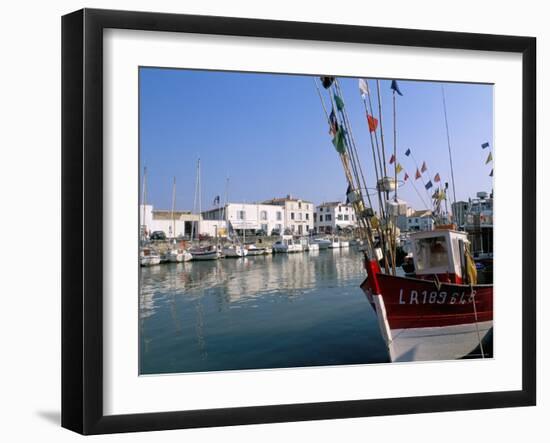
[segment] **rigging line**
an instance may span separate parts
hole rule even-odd
[[[378,135],[375,129],[374,134],[374,141],[376,146],[377,156],[379,167],[380,175],[377,179],[376,185],[375,187],[377,191],[379,198],[379,209],[381,218],[385,219],[386,218],[382,195],[378,183],[383,177],[384,171],[384,167],[382,163],[382,156],[380,152],[380,146],[378,140]],[[367,87],[367,92],[368,102],[370,110],[370,114],[374,119],[374,114],[373,107],[371,99],[371,94],[368,79],[365,79]],[[372,133],[370,133],[371,136],[371,144],[372,142]],[[367,109],[367,114],[369,111]],[[370,127],[368,131],[370,132]]]
[[[371,208],[372,208],[372,202],[369,194],[368,193],[367,185],[360,161],[359,160],[359,156],[357,148],[354,137],[352,131],[351,123],[347,114],[346,108],[343,109],[343,114],[346,125],[349,130],[350,136],[353,142],[353,147],[356,164],[357,163],[360,176],[362,180],[362,184],[365,189],[367,195],[367,199]],[[338,79],[335,80],[336,87],[343,101],[343,92],[340,86]],[[359,189],[360,194],[362,195],[361,189]]]
[[[420,178],[422,182],[423,186],[429,201],[431,202],[431,196],[426,188],[426,184],[425,182],[422,174],[423,174],[418,166],[418,163],[411,151],[410,156],[413,160],[414,164],[415,162],[416,169],[420,174]],[[430,205],[425,205],[429,207],[427,208],[428,210]],[[415,176],[415,181],[416,179],[416,174]],[[433,209],[433,204],[432,207]]]
[[[446,104],[444,88],[442,84],[441,87],[444,112],[446,131],[447,140],[451,172],[451,178],[453,189],[453,202],[456,207],[456,196],[455,187],[454,172],[452,158],[451,146],[449,130],[448,124]],[[452,218],[454,218],[454,214],[452,212]]]

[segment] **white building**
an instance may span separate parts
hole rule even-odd
[[[149,236],[152,232],[159,231],[163,231],[168,238],[187,237],[191,235],[192,231],[198,232],[199,217],[197,214],[193,214],[189,211],[181,211],[161,210],[155,210],[152,205],[140,205],[139,209],[139,213],[141,232],[146,232]]]
[[[313,218],[314,212],[314,204],[305,200],[295,198],[288,194],[286,197],[280,198],[274,198],[263,203],[266,205],[274,205],[280,207],[283,213],[283,228],[291,231],[292,233],[300,235],[307,235],[314,227],[314,222]]]
[[[282,233],[285,228],[285,211],[281,206],[258,203],[229,203],[223,207],[202,212],[202,219],[206,222],[227,220],[231,228],[239,234],[253,234],[258,230],[264,230],[269,236],[275,229]]]
[[[352,205],[339,202],[327,202],[321,204],[315,208],[314,219],[314,227],[318,233],[334,233],[341,229],[350,228],[355,228],[357,225],[357,219]]]
[[[430,231],[434,229],[434,221],[431,210],[419,210],[412,213],[407,219],[407,231]]]

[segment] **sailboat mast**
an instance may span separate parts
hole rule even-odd
[[[142,218],[141,235],[143,240],[145,240],[146,236],[146,224],[145,220],[146,210],[146,195],[147,173],[147,167],[144,167],[143,181],[142,188]]]
[[[198,159],[197,170],[197,175],[198,197],[198,206],[199,210],[198,217],[198,234],[200,238],[200,225],[202,214],[202,206],[201,185],[201,177],[200,162],[200,158]]]
[[[444,88],[443,85],[441,87],[444,112],[447,140],[449,157],[451,172],[451,178],[453,190],[453,202],[456,208],[456,193],[454,175],[454,171],[452,157],[450,137],[448,124],[446,104]],[[453,212],[451,220],[456,220],[454,213]]]
[[[175,221],[174,210],[175,210],[176,190],[176,177],[173,178],[172,195],[172,205],[171,209],[172,227],[172,234],[174,239],[176,238]]]

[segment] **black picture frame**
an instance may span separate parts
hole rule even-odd
[[[526,406],[536,405],[536,134],[536,38],[525,37],[371,27],[173,14],[83,9],[64,16],[62,20],[62,426],[82,434],[94,434],[341,418]],[[523,187],[522,228],[523,249],[521,306],[522,312],[522,389],[515,391],[310,403],[105,416],[103,412],[102,264],[103,126],[103,31],[108,28],[307,40],[508,52],[522,54],[523,85],[522,110],[522,183]]]

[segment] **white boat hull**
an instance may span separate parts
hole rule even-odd
[[[391,335],[393,339],[388,346],[391,360],[393,362],[427,361],[440,360],[454,360],[468,355],[479,346],[479,337],[483,341],[493,326],[493,321],[478,322],[479,336],[475,323],[440,327],[396,329],[391,330]]]
[[[320,248],[318,244],[314,243],[312,243],[308,245],[308,251],[312,252],[315,251],[319,251]]]
[[[246,249],[239,247],[235,248],[224,248],[223,251],[223,255],[227,258],[237,258],[244,257],[249,253]]]
[[[145,267],[148,266],[152,266],[157,265],[161,263],[161,260],[159,256],[144,256],[140,257],[140,265]]]
[[[220,258],[221,257],[221,253],[217,251],[210,251],[208,252],[191,252],[192,258],[192,260],[200,261],[209,260],[216,260]]]

